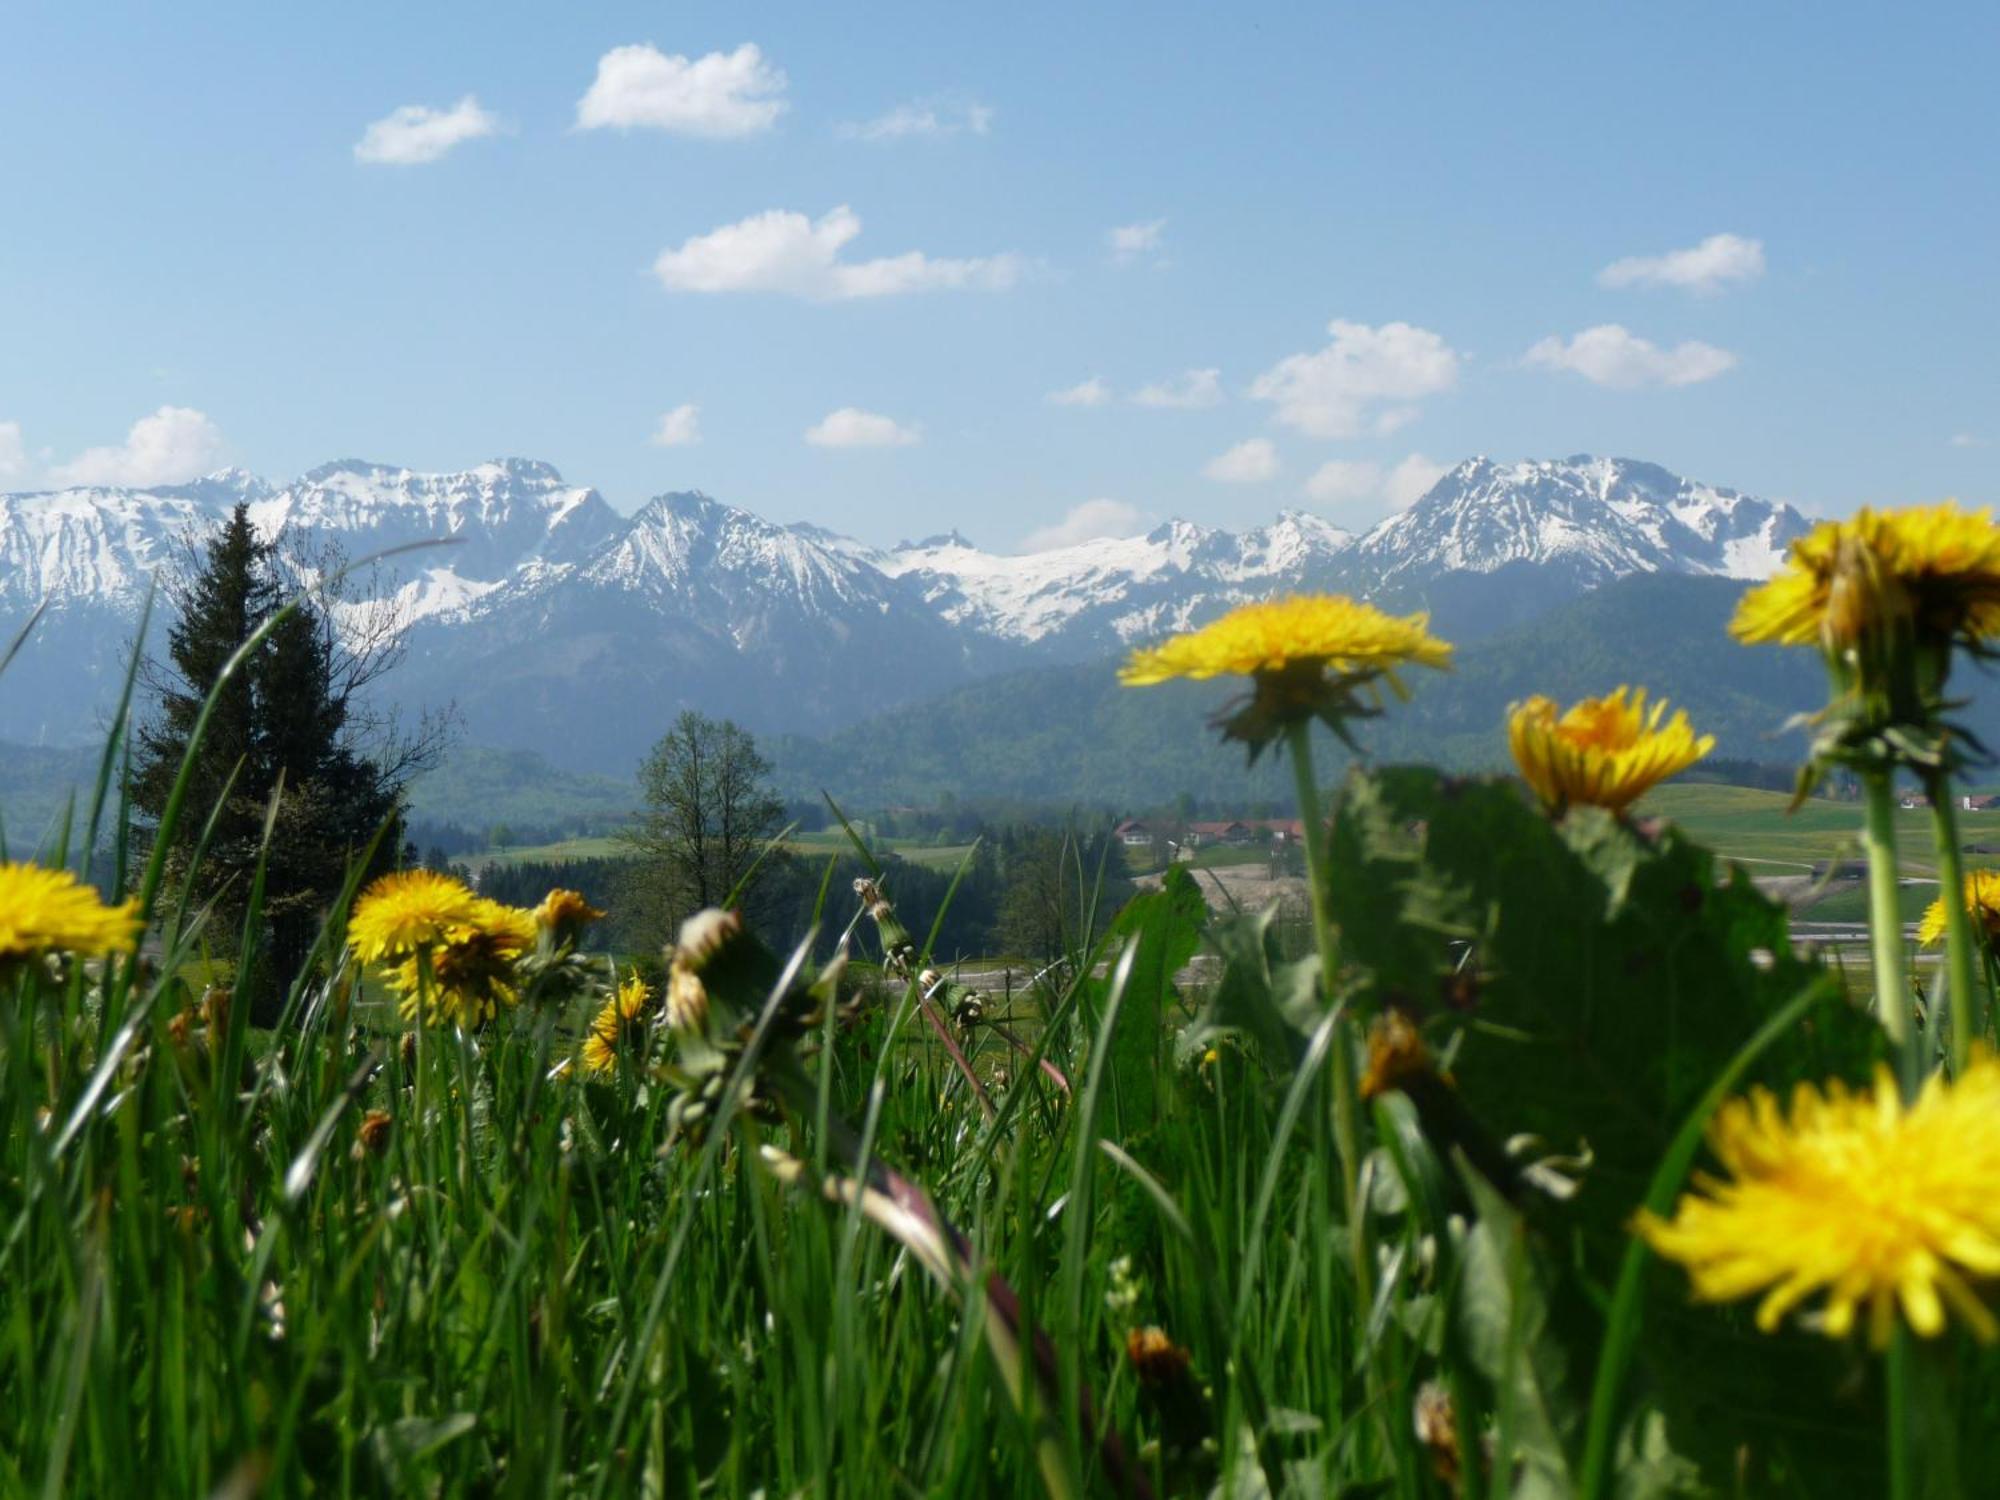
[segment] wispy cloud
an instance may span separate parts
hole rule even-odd
[[[836,126],[836,133],[845,138],[880,143],[916,138],[947,138],[960,135],[986,136],[991,131],[996,112],[990,107],[967,99],[935,98],[902,103],[880,116],[866,121],[846,122]]]
[[[1257,378],[1249,391],[1253,398],[1274,403],[1276,421],[1315,438],[1344,439],[1394,430],[1418,414],[1412,402],[1453,388],[1463,359],[1437,333],[1399,321],[1377,327],[1336,319],[1328,325],[1333,341],[1316,353],[1291,355]]]
[[[852,407],[836,409],[805,432],[804,439],[810,445],[827,448],[870,448],[910,446],[920,441],[920,434],[914,427],[904,425],[887,416]]]
[[[0,481],[17,478],[26,473],[29,467],[29,462],[22,429],[18,421],[0,421]]]
[[[1118,265],[1129,265],[1143,258],[1161,256],[1163,249],[1163,234],[1168,220],[1162,218],[1111,228],[1105,236],[1111,260]]]
[[[1396,510],[1406,509],[1424,496],[1449,470],[1447,465],[1435,461],[1420,453],[1412,453],[1391,469],[1383,485],[1383,495]]]
[[[1722,232],[1708,237],[1694,246],[1651,256],[1632,256],[1615,261],[1598,272],[1599,284],[1612,288],[1635,286],[1668,286],[1703,294],[1712,294],[1733,283],[1750,282],[1763,274],[1766,264],[1762,241]]]
[[[1385,471],[1379,464],[1367,461],[1332,460],[1320,466],[1305,483],[1305,495],[1316,502],[1334,508],[1359,506],[1373,502],[1384,504],[1391,510],[1403,510],[1423,496],[1448,469],[1420,453],[1412,453]]]
[[[1044,552],[1103,538],[1132,536],[1146,529],[1147,518],[1136,506],[1124,501],[1108,498],[1092,498],[1075,505],[1058,521],[1030,532],[1020,546],[1022,553]]]
[[[1380,490],[1382,479],[1381,467],[1372,461],[1331,460],[1324,463],[1308,478],[1304,487],[1305,495],[1316,502],[1328,505],[1345,505],[1374,498]]]
[[[1616,324],[1604,324],[1584,330],[1566,341],[1556,335],[1543,339],[1526,352],[1524,364],[1573,372],[1596,384],[1617,389],[1687,386],[1712,379],[1732,369],[1739,362],[1734,353],[1694,339],[1664,349]]]
[[[1021,259],[1012,253],[972,258],[935,258],[918,251],[858,262],[842,261],[840,252],[861,233],[861,218],[843,204],[815,221],[800,213],[774,209],[693,237],[656,258],[654,272],[669,290],[689,292],[774,292],[815,300],[844,300],[939,289],[1003,289],[1014,284],[1021,272]]]
[[[1280,467],[1275,445],[1269,438],[1257,437],[1239,443],[1213,458],[1203,468],[1204,477],[1226,483],[1259,483],[1275,477]]]
[[[576,124],[579,129],[617,128],[651,128],[695,137],[730,138],[749,136],[771,129],[785,109],[786,74],[766,61],[758,46],[746,42],[730,52],[712,52],[697,59],[664,53],[650,43],[619,46],[601,55],[594,80],[577,105]]]
[[[462,143],[496,134],[501,127],[498,118],[480,106],[475,96],[468,94],[447,110],[420,105],[402,106],[382,119],[370,123],[352,150],[356,160],[362,164],[408,166],[436,162]]]
[[[1049,392],[1044,399],[1051,404],[1078,407],[1094,407],[1106,404],[1112,399],[1112,391],[1108,384],[1100,378],[1093,376],[1073,386]]]
[[[1989,444],[1987,439],[1969,432],[1960,432],[1952,436],[1949,440],[1949,445],[1955,448],[1965,449],[1985,447]]]
[[[122,443],[91,448],[66,463],[55,466],[50,473],[60,484],[142,487],[182,483],[211,470],[219,460],[223,445],[221,432],[203,412],[191,408],[165,406],[133,423]]]
[[[698,405],[690,403],[677,406],[661,416],[648,442],[656,446],[667,447],[693,446],[701,441]]]
[[[1142,387],[1131,398],[1134,404],[1147,407],[1169,409],[1197,409],[1211,407],[1221,403],[1224,398],[1220,380],[1220,370],[1215,368],[1188,369],[1177,377]]]

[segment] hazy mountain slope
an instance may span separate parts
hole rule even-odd
[[[1227,682],[1130,689],[1117,685],[1114,661],[1021,672],[886,715],[824,740],[785,739],[776,746],[781,781],[788,794],[807,794],[821,786],[863,804],[931,801],[939,792],[1100,801],[1126,807],[1164,801],[1184,791],[1218,799],[1286,796],[1283,776],[1266,769],[1246,780],[1242,748],[1221,746],[1206,720],[1242,686]],[[1564,700],[1635,682],[1686,706],[1700,729],[1718,736],[1718,755],[1782,762],[1803,752],[1803,737],[1780,732],[1788,717],[1825,701],[1821,669],[1809,653],[1745,648],[1728,639],[1725,626],[1743,585],[1732,580],[1662,574],[1620,579],[1490,640],[1463,648],[1451,674],[1411,673],[1414,701],[1356,729],[1362,744],[1378,760],[1428,760],[1471,770],[1506,763],[1503,722],[1507,704],[1540,691]],[[2000,695],[1991,681],[1973,677],[1965,686],[1978,699],[1973,718],[1990,728],[2000,717]]]
[[[1020,661],[1007,645],[969,638],[922,606],[913,591],[850,555],[701,495],[675,493],[650,502],[611,543],[580,562],[531,566],[469,606],[464,615],[424,622],[411,636],[409,658],[392,686],[397,699],[416,705],[454,699],[471,742],[539,751],[572,768],[626,775],[683,708],[732,717],[756,730],[829,729],[852,722],[876,708],[927,696]]]

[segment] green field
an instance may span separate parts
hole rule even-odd
[[[1729,786],[1686,784],[1660,787],[1636,809],[1641,816],[1664,816],[1698,840],[1750,868],[1753,874],[1804,874],[1816,863],[1860,857],[1859,834],[1861,815],[1859,804],[1812,799],[1793,812],[1786,794]],[[1928,810],[1898,811],[1896,826],[1904,873],[1909,876],[1931,877],[1935,871],[1932,819]],[[2000,845],[2000,812],[1958,813],[1960,843]]]
[[[616,837],[597,836],[570,839],[552,843],[486,850],[466,857],[464,862],[476,871],[489,864],[560,863],[593,859],[629,858],[631,847]],[[934,845],[914,840],[878,838],[870,846],[878,853],[893,853],[913,863],[950,870],[957,866],[972,846],[967,844]],[[795,834],[786,841],[786,849],[802,856],[822,858],[851,851],[852,846],[845,834],[837,831]]]

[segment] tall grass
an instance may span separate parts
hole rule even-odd
[[[843,934],[832,964],[813,965],[815,932],[749,934],[708,980],[708,1020],[654,1025],[603,1074],[576,1059],[592,1011],[620,976],[599,956],[476,1031],[404,1022],[347,952],[351,877],[271,1032],[250,1030],[262,870],[233,932],[170,885],[163,848],[210,815],[176,793],[139,869],[114,734],[89,809],[54,830],[38,857],[83,868],[108,839],[113,894],[136,890],[152,934],[140,956],[0,965],[0,1495],[307,1495],[1626,1496],[1870,1493],[1890,1475],[1984,1473],[1996,1362],[1961,1333],[1879,1365],[1815,1331],[1757,1332],[1740,1311],[1697,1311],[1627,1229],[1641,1206],[1665,1212],[1697,1161],[1703,1124],[1739,1083],[1866,1078],[1884,1043],[1832,973],[1790,947],[1783,912],[1687,838],[1584,807],[1552,820],[1509,785],[1408,768],[1352,775],[1325,826],[1311,814],[1312,913],[1209,913],[1185,871],[1113,914],[1076,869],[1073,950],[998,1011],[929,968],[928,941],[903,929],[888,890],[821,887],[817,927]],[[194,956],[234,953],[232,988],[193,990]],[[1179,978],[1199,947],[1217,960],[1196,993]],[[1304,805],[1316,799],[1302,730],[1293,743]],[[1937,1058],[1935,1022],[1901,1033]]]

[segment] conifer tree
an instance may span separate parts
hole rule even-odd
[[[388,825],[370,864],[377,869],[391,865],[400,848],[401,776],[412,758],[384,766],[360,753],[349,710],[353,687],[370,675],[343,669],[337,641],[322,610],[306,599],[277,621],[254,653],[223,686],[195,756],[188,797],[169,852],[169,869],[189,890],[191,909],[214,901],[213,942],[220,952],[235,948],[268,818],[272,818],[253,989],[253,1016],[268,1020],[309,954],[320,923],[350,865]],[[154,674],[160,697],[156,717],[139,731],[132,792],[135,807],[156,823],[163,812],[205,700],[233,654],[287,602],[282,569],[274,546],[258,537],[244,505],[238,505],[222,530],[205,544],[176,590],[179,615],[168,632],[168,665]],[[192,855],[212,812],[215,825],[197,866]]]

